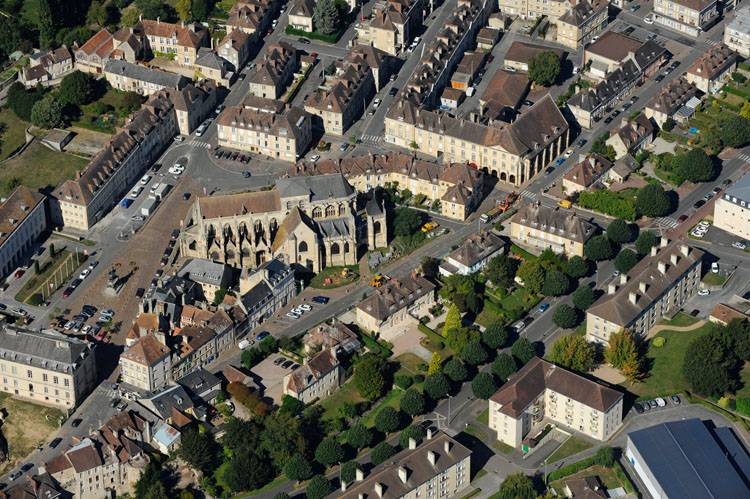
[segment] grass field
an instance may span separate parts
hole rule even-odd
[[[597,465],[595,465],[562,479],[550,482],[550,487],[554,488],[560,497],[565,497],[563,490],[566,481],[577,478],[581,478],[590,476],[594,476],[598,477],[605,488],[610,489],[621,487],[625,487],[618,477],[613,468],[607,468]]]
[[[355,265],[350,265],[348,266],[337,266],[327,267],[313,277],[310,282],[310,286],[317,289],[331,289],[347,285],[357,281],[359,278],[359,268]],[[348,274],[345,278],[341,272],[348,269]],[[326,279],[331,279],[330,284],[325,283]]]
[[[718,273],[709,272],[703,277],[702,282],[708,285],[715,286],[719,286],[723,285],[726,281],[726,276]]]
[[[52,189],[65,180],[74,178],[77,172],[87,165],[88,160],[74,155],[54,151],[38,143],[33,143],[18,157],[12,159],[0,166],[0,195],[6,195],[10,193],[15,184],[22,184],[33,190],[38,190]]]
[[[695,330],[682,332],[674,331],[662,331],[655,336],[665,338],[666,342],[662,347],[657,348],[650,344],[646,357],[646,365],[650,368],[646,377],[643,382],[632,384],[627,383],[623,386],[637,395],[639,399],[650,399],[658,396],[675,394],[688,389],[687,382],[682,372],[684,357],[689,344],[695,339],[710,332],[714,326],[709,323]]]
[[[82,115],[76,120],[72,122],[72,125],[105,133],[114,133],[117,126],[121,126],[124,122],[126,117],[130,114],[130,110],[125,105],[125,97],[128,93],[122,91],[110,88],[106,92],[101,98],[94,102],[81,107]]]
[[[750,398],[750,363],[746,363],[740,373],[740,378],[742,387],[736,392],[736,397],[741,398]]]
[[[700,320],[680,311],[673,319],[665,321],[660,324],[662,324],[679,327],[683,327],[690,326],[694,324]]]
[[[588,449],[592,446],[589,442],[578,437],[572,436],[565,441],[548,459],[549,464],[555,462]]]
[[[0,476],[17,465],[40,444],[48,440],[58,427],[58,421],[64,416],[59,410],[29,403],[14,399],[8,394],[0,393],[0,407],[6,411],[8,415],[2,427],[2,431],[8,441],[10,453],[10,460],[4,463],[0,463]]]
[[[11,110],[6,107],[0,111],[0,122],[3,130],[0,136],[0,160],[4,160],[25,143],[25,130],[29,124],[23,121],[14,114]]]
[[[342,386],[331,395],[320,402],[320,405],[323,409],[321,419],[326,420],[330,420],[340,416],[340,409],[345,403],[355,404],[364,401],[364,400],[359,394],[353,382],[349,381]]]

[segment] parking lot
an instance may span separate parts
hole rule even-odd
[[[273,354],[252,368],[251,372],[260,378],[260,383],[264,396],[272,399],[275,403],[280,404],[283,396],[283,381],[285,376],[289,374],[300,365],[281,354]]]
[[[642,414],[646,412],[654,412],[671,407],[675,407],[682,404],[682,397],[676,394],[671,396],[659,397],[654,399],[637,402],[633,404],[633,410],[638,414]]]

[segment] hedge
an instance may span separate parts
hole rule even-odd
[[[363,342],[367,348],[381,355],[386,358],[392,356],[393,352],[388,348],[370,336],[363,333],[361,336]]]
[[[288,35],[296,36],[300,36],[321,41],[328,43],[335,44],[343,34],[345,30],[341,30],[333,35],[326,35],[316,32],[309,32],[291,27],[292,26],[287,26],[285,30]]]
[[[612,451],[605,451],[606,447],[601,447],[593,456],[563,467],[548,474],[548,481],[552,481],[560,479],[578,472],[594,465],[604,465],[601,461],[602,454],[609,455],[604,453]]]

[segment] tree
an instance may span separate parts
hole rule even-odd
[[[488,358],[488,354],[480,341],[473,340],[465,344],[459,355],[463,361],[474,366],[482,364],[486,362]]]
[[[441,371],[442,363],[442,358],[438,352],[433,352],[430,360],[428,366],[427,374],[429,375],[438,373]]]
[[[593,344],[587,342],[584,337],[576,335],[570,335],[559,338],[553,345],[549,356],[549,360],[564,367],[582,372],[587,372],[593,369],[595,365],[596,351]]]
[[[34,104],[31,113],[31,121],[35,126],[49,129],[61,126],[63,123],[63,107],[60,101],[51,94],[49,94]]]
[[[3,16],[0,20],[0,56],[4,62],[11,53],[18,49],[19,45],[21,42],[21,30],[17,23]]]
[[[332,488],[328,479],[322,475],[315,475],[308,483],[305,491],[306,499],[323,499],[332,492]]]
[[[285,464],[283,470],[284,475],[290,480],[300,482],[309,479],[313,473],[312,465],[300,454],[295,454]]]
[[[339,12],[333,0],[319,0],[315,5],[313,12],[313,23],[315,30],[325,35],[329,35],[333,34],[337,31],[340,21],[339,16]]]
[[[425,410],[425,402],[424,395],[418,390],[414,388],[410,388],[405,393],[401,400],[400,407],[402,411],[412,417],[418,416],[424,414]]]
[[[508,340],[508,333],[503,322],[492,322],[485,330],[482,334],[482,340],[484,344],[491,349],[496,350],[504,347]]]
[[[565,271],[567,275],[574,279],[579,279],[586,276],[590,271],[590,266],[587,260],[579,256],[575,255],[568,260],[566,264]]]
[[[401,432],[399,436],[399,444],[403,450],[409,448],[410,439],[413,439],[417,444],[426,437],[426,429],[420,424],[416,424],[408,427]]]
[[[448,333],[452,330],[456,330],[461,328],[461,315],[459,309],[455,303],[451,303],[447,311],[445,321],[442,332],[442,336],[446,338],[448,337]]]
[[[138,23],[141,13],[135,5],[132,5],[125,9],[121,11],[121,24],[127,27],[131,27]]]
[[[538,260],[525,260],[520,266],[518,270],[517,275],[523,282],[526,289],[533,294],[537,294],[541,292],[543,284],[544,284],[545,272]]]
[[[460,352],[462,351],[467,343],[474,341],[480,341],[480,335],[479,331],[465,327],[462,327],[458,329],[452,329],[448,331],[448,335],[446,338],[446,344],[455,351]]]
[[[160,464],[154,460],[150,460],[142,472],[134,487],[135,497],[144,497],[155,487],[164,483],[162,475],[162,468]]]
[[[263,423],[263,430],[260,436],[260,447],[268,454],[277,470],[282,470],[284,465],[293,455],[305,452],[306,442],[301,430],[301,421],[297,417],[287,413],[282,413],[278,411],[264,418]]]
[[[211,9],[211,5],[209,4],[209,0],[193,0],[192,5],[192,13],[194,19],[200,21],[204,21],[208,19]]]
[[[347,430],[346,435],[346,442],[352,447],[356,449],[361,449],[367,447],[371,444],[373,437],[372,431],[367,427],[361,423],[356,423]]]
[[[344,449],[335,437],[327,437],[320,442],[315,451],[315,459],[322,465],[327,467],[342,461],[344,457]]]
[[[587,241],[584,247],[584,252],[587,258],[594,261],[610,260],[615,254],[615,249],[611,241],[605,235],[599,235],[593,237]]]
[[[683,373],[692,391],[704,396],[718,397],[736,389],[738,382],[734,372],[739,361],[731,348],[731,343],[720,334],[712,333],[697,338],[690,343],[684,357]]]
[[[665,121],[662,126],[662,129],[667,132],[669,132],[673,130],[676,125],[675,121],[672,117],[668,117]]]
[[[398,430],[401,426],[402,417],[400,413],[394,408],[390,406],[385,406],[379,411],[375,417],[375,426],[378,431],[387,434]]]
[[[648,184],[637,192],[636,199],[636,208],[639,213],[645,216],[652,217],[662,217],[667,215],[673,211],[672,201],[669,196],[660,185],[652,184]]]
[[[629,223],[622,219],[616,219],[609,224],[606,229],[606,234],[609,239],[616,243],[621,244],[632,242],[634,238],[634,232]]]
[[[54,15],[50,4],[50,0],[38,0],[37,19],[37,23],[39,30],[39,44],[40,48],[45,49],[50,48],[55,38],[56,30],[55,16]]]
[[[94,24],[99,26],[103,26],[106,22],[107,18],[107,13],[102,3],[98,0],[92,0],[87,13],[86,20],[87,24]]]
[[[488,280],[498,287],[503,288],[508,288],[513,285],[515,275],[518,269],[518,260],[511,258],[508,255],[502,254],[490,259],[483,271]]]
[[[407,237],[419,232],[422,226],[422,214],[415,210],[408,208],[400,207],[396,209],[393,224],[394,236]],[[316,8],[323,3],[321,2],[316,2]],[[323,2],[327,2],[331,0],[323,0]]]
[[[139,109],[143,102],[143,98],[135,92],[129,91],[122,97],[121,105],[123,110],[128,113],[131,113]]]
[[[595,301],[595,296],[594,292],[591,287],[585,285],[581,286],[574,291],[572,295],[572,300],[575,307],[582,311],[586,311]]]
[[[567,275],[560,271],[557,270],[547,271],[542,289],[542,293],[546,296],[561,296],[568,293],[570,286],[570,281]]]
[[[529,69],[528,75],[530,80],[539,85],[546,86],[551,86],[556,80],[560,72],[560,59],[553,51],[544,51],[533,56],[528,65]]]
[[[750,120],[738,115],[731,113],[723,113],[719,128],[721,140],[724,146],[732,148],[738,148],[747,145],[750,140]]]
[[[741,361],[746,361],[750,360],[750,322],[735,319],[728,324],[723,330],[723,333],[729,337],[732,341],[734,352]]]
[[[217,446],[212,433],[207,431],[202,432],[195,429],[191,429],[182,434],[180,447],[178,451],[179,456],[192,467],[205,473],[211,471],[215,468],[217,455]]]
[[[496,392],[498,387],[496,382],[492,374],[484,372],[480,372],[473,378],[471,385],[473,394],[479,399],[486,400]]]
[[[355,364],[353,380],[355,386],[362,397],[368,400],[373,400],[381,396],[385,388],[385,379],[383,373],[386,367],[386,363],[383,358],[373,353],[367,353]]]
[[[517,339],[514,343],[511,348],[511,352],[513,356],[521,365],[524,365],[534,357],[536,356],[536,352],[533,346],[528,339],[522,337]]]
[[[516,360],[510,355],[506,353],[500,353],[492,364],[491,371],[499,378],[501,382],[505,382],[517,369]]]
[[[372,464],[376,466],[384,462],[396,454],[397,451],[396,448],[383,441],[374,447],[371,452],[370,457]]]
[[[605,353],[605,360],[618,370],[625,376],[628,381],[633,382],[637,381],[641,375],[641,364],[637,345],[631,333],[627,330],[622,330],[611,335]]]
[[[352,482],[356,479],[356,471],[359,464],[355,461],[348,461],[341,466],[340,476],[342,482],[348,484]]]
[[[249,370],[263,360],[264,358],[263,354],[256,348],[250,348],[252,349],[243,350],[241,356],[241,363],[244,368]]]
[[[21,83],[16,82],[8,89],[7,99],[8,105],[15,114],[21,119],[25,121],[30,121],[32,111],[34,104],[43,98],[43,92],[36,89],[27,91]]]
[[[574,308],[564,303],[557,306],[553,315],[553,322],[559,327],[565,329],[570,329],[576,327],[579,323],[579,312]]]
[[[449,379],[455,383],[460,383],[467,379],[468,375],[467,369],[462,361],[457,358],[453,357],[448,361],[444,364],[443,372]]]
[[[62,80],[59,89],[59,98],[65,104],[71,104],[77,106],[89,103],[94,99],[95,93],[93,80],[89,75],[79,71],[75,71],[67,75]]]
[[[701,182],[707,182],[715,179],[718,173],[714,160],[706,154],[704,150],[700,148],[695,148],[677,156],[674,161],[676,169],[683,178],[694,183]]]
[[[425,256],[427,257],[423,257],[421,264],[421,269],[424,276],[428,278],[436,278],[439,273],[439,260],[435,258]]]
[[[536,499],[537,495],[532,480],[521,473],[517,473],[508,476],[502,483],[496,496],[496,499]]]
[[[651,248],[658,244],[658,238],[653,232],[649,231],[642,231],[639,235],[635,243],[636,249],[639,255],[644,256],[650,254]]]
[[[446,377],[443,373],[436,374],[426,377],[424,383],[424,391],[432,400],[438,400],[446,396],[450,390],[450,385]]]
[[[176,0],[174,7],[178,14],[179,18],[183,21],[189,21],[192,16],[192,0]]]
[[[636,253],[629,249],[625,248],[616,256],[614,263],[616,269],[622,273],[627,273],[637,264],[640,259]]]

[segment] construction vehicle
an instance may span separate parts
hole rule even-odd
[[[422,226],[421,230],[423,233],[427,233],[439,227],[439,223],[432,221],[426,223]]]
[[[369,284],[371,287],[375,287],[376,288],[380,287],[385,283],[385,279],[383,275],[381,274],[375,274],[371,280]]]
[[[489,223],[501,214],[506,212],[517,199],[518,195],[514,192],[504,194],[502,198],[498,200],[496,205],[485,213],[480,216],[481,223]]]

